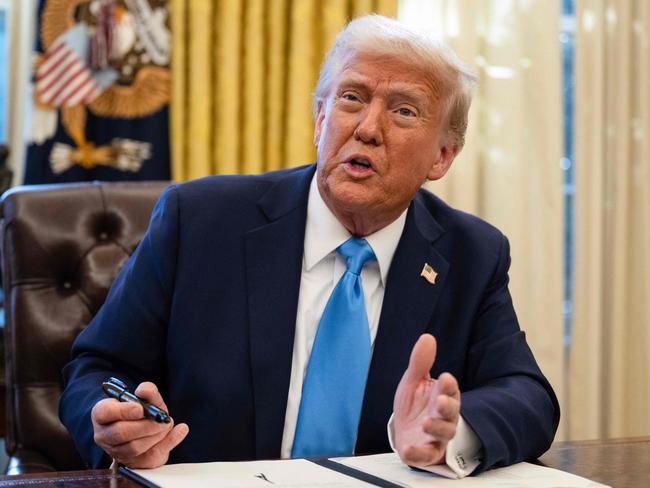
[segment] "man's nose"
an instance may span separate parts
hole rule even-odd
[[[384,117],[384,111],[381,103],[374,102],[376,103],[370,103],[360,114],[360,119],[354,133],[355,139],[367,144],[379,145],[383,144]]]

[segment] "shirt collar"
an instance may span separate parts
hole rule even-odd
[[[352,236],[338,220],[324,202],[317,187],[317,172],[312,179],[309,193],[304,245],[304,267],[308,271]],[[390,224],[365,238],[372,248],[378,263],[383,286],[385,287],[389,269],[395,252],[405,225],[407,210],[404,210],[400,216]]]

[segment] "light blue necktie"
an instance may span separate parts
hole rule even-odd
[[[355,446],[371,353],[369,328],[360,274],[365,263],[376,258],[367,240],[352,238],[337,248],[337,252],[347,259],[347,269],[331,294],[320,321],[311,354],[304,383],[292,452],[292,457],[335,456],[352,455]]]

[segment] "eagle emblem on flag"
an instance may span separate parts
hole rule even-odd
[[[99,144],[88,139],[86,127],[89,112],[92,116],[120,119],[137,119],[151,115],[168,105],[170,94],[170,32],[167,26],[166,0],[44,0],[41,17],[40,39],[43,52],[37,55],[34,77],[34,113],[32,125],[32,139],[35,144],[41,144],[55,136],[59,121],[74,144],[55,142],[49,154],[49,164],[53,174],[60,174],[75,165],[88,169],[101,165],[127,172],[138,172],[153,152],[152,143],[119,136]]]

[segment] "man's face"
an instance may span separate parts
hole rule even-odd
[[[408,205],[425,179],[435,180],[443,176],[459,150],[441,131],[442,108],[436,94],[439,90],[425,73],[398,59],[367,55],[353,54],[347,58],[341,73],[333,82],[330,92],[318,109],[314,138],[317,148],[318,173],[317,178],[318,188],[326,204],[348,229],[357,234],[371,233],[393,221]],[[349,222],[366,222],[361,225],[345,225]]]

